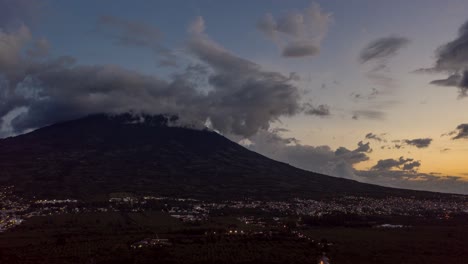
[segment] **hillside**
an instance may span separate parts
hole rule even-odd
[[[323,175],[298,169],[286,164],[272,160],[245,148],[212,131],[168,126],[169,118],[162,116],[153,116],[133,117],[129,114],[114,116],[99,114],[83,118],[51,125],[23,135],[0,140],[0,185],[14,185],[17,192],[23,195],[41,197],[73,197],[85,199],[105,195],[114,192],[131,192],[142,194],[172,195],[210,199],[220,199],[250,197],[276,199],[299,197],[310,198],[343,195],[356,195],[383,196],[390,195],[413,196],[433,196],[437,194],[388,188]]]

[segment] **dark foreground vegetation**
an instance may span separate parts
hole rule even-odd
[[[49,264],[84,263],[317,263],[317,258],[325,251],[330,258],[332,263],[349,264],[379,263],[384,264],[406,263],[417,264],[439,263],[466,264],[468,257],[468,222],[464,215],[447,220],[421,221],[417,219],[396,219],[403,226],[389,228],[375,227],[348,227],[335,221],[335,225],[325,225],[308,220],[299,225],[293,224],[295,219],[290,219],[282,225],[263,227],[249,226],[232,217],[213,217],[206,221],[193,223],[185,223],[161,212],[132,213],[128,212],[109,212],[105,213],[69,214],[51,216],[33,217],[21,225],[0,234],[0,263],[45,263]],[[149,246],[135,247],[136,243],[146,238],[160,239],[166,242]]]

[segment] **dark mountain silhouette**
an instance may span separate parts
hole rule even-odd
[[[350,194],[355,195],[383,196],[390,195],[415,196],[427,196],[436,194],[388,188],[327,176],[298,169],[286,164],[272,160],[245,148],[212,131],[191,129],[169,126],[176,117],[154,116],[146,116],[134,117],[129,114],[113,116],[98,114],[75,120],[51,125],[23,135],[0,140],[0,184],[12,184],[21,195],[41,197],[75,197],[84,199],[106,195],[113,192],[134,192],[140,194],[171,195],[212,199],[219,199],[249,197],[277,199],[296,197],[311,198]]]

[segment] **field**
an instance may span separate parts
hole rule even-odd
[[[468,257],[468,223],[461,221],[439,224],[426,223],[406,228],[384,229],[376,228],[322,227],[302,227],[296,231],[305,234],[310,239],[299,239],[291,229],[282,230],[272,229],[262,235],[253,235],[254,231],[233,218],[225,217],[215,218],[205,223],[184,223],[162,212],[132,213],[104,213],[74,214],[32,218],[13,230],[0,234],[0,263],[63,263],[258,263],[315,263],[322,251],[327,251],[333,263],[347,264],[366,263],[414,263],[455,263],[466,264]],[[132,249],[129,245],[147,237],[169,239],[171,245]],[[228,230],[243,230],[250,235],[227,235]]]

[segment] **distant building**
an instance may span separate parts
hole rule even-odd
[[[147,247],[159,247],[170,246],[173,244],[171,243],[170,243],[168,239],[150,238],[146,238],[142,240],[134,243],[131,246],[131,248],[135,249]]]

